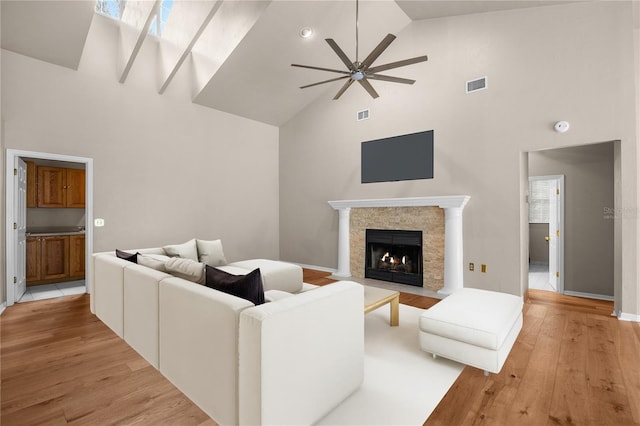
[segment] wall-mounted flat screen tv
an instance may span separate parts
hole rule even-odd
[[[361,146],[361,183],[384,182],[423,179],[432,179],[434,175],[434,151],[433,147],[434,131],[430,130],[411,134],[363,142]]]

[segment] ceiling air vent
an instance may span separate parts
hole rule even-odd
[[[469,93],[477,91],[486,89],[487,87],[487,77],[483,77],[472,80],[466,82],[466,93]]]
[[[357,121],[361,121],[364,120],[369,119],[370,115],[370,113],[369,109],[365,109],[367,110],[358,111],[357,114]]]

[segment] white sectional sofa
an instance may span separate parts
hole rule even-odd
[[[257,306],[247,300],[116,257],[114,252],[94,254],[91,284],[91,311],[220,425],[312,424],[324,416],[360,386],[364,372],[364,341],[363,288],[360,284],[344,281],[316,288],[302,282],[302,270],[297,265],[260,259],[217,267],[235,275],[247,274],[253,268],[260,267],[265,295],[274,294],[273,301]],[[133,251],[150,255],[163,255],[162,247]]]

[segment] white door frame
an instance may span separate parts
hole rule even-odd
[[[16,157],[20,157],[67,162],[81,163],[85,165],[86,178],[85,209],[85,291],[87,292],[90,287],[88,282],[91,276],[91,260],[93,241],[93,159],[89,158],[47,153],[7,149],[6,154],[5,180],[6,184],[6,239],[5,243],[6,255],[6,305],[11,307],[15,302],[13,278],[16,274],[16,253],[14,253],[14,241],[17,236],[16,232],[13,228],[14,218],[14,180],[13,171]]]
[[[557,253],[556,257],[557,271],[559,274],[557,281],[557,286],[556,291],[561,294],[564,294],[564,217],[565,195],[564,175],[549,175],[545,176],[529,176],[529,181],[540,180],[552,180],[556,181],[556,187],[559,191],[559,195],[557,200],[558,204],[558,231],[559,235],[557,237]]]

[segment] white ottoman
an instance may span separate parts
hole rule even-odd
[[[279,290],[291,293],[297,293],[301,291],[303,287],[303,275],[302,268],[297,265],[285,262],[265,259],[254,259],[245,261],[231,262],[228,266],[240,267],[250,271],[260,267],[263,283],[264,291],[273,290]]]
[[[458,290],[423,313],[419,320],[419,339],[421,348],[427,352],[481,369],[487,372],[499,373],[522,327],[522,314],[523,302],[520,297],[508,294],[471,288],[464,288]]]

